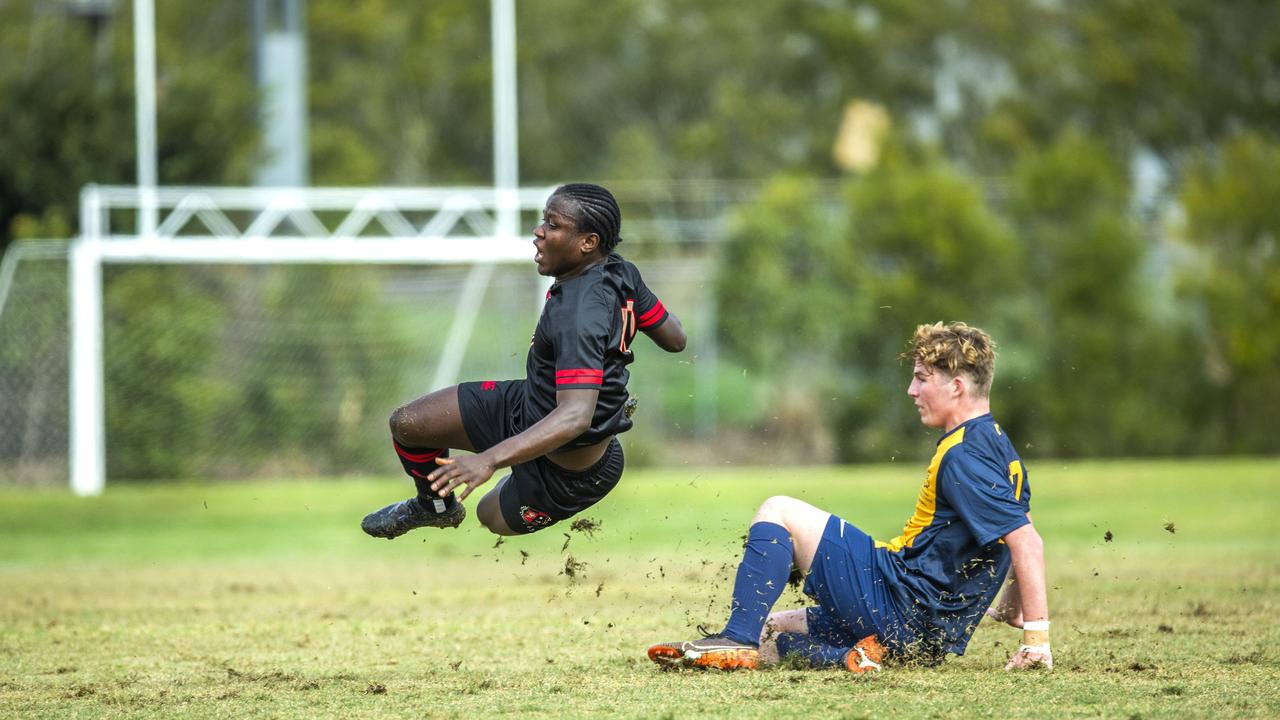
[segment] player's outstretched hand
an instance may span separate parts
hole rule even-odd
[[[1024,648],[1020,648],[1007,663],[1004,669],[1008,671],[1013,670],[1029,670],[1040,669],[1051,670],[1053,666],[1052,652],[1046,648],[1043,653]]]
[[[442,497],[446,496],[456,488],[465,485],[458,500],[465,500],[474,489],[491,478],[496,469],[494,464],[486,460],[483,454],[461,456],[456,458],[437,458],[435,462],[441,466],[426,477],[432,483],[431,488]]]

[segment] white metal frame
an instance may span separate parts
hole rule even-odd
[[[432,386],[454,383],[495,263],[532,261],[531,238],[500,232],[500,226],[517,227],[521,211],[540,211],[553,187],[498,190],[491,188],[155,188],[144,196],[134,187],[90,185],[81,194],[82,234],[72,246],[70,260],[71,322],[71,485],[78,495],[99,495],[105,486],[105,411],[104,402],[101,268],[104,263],[293,263],[472,264]],[[154,211],[155,229],[151,234],[112,231],[112,211],[127,210],[139,217]],[[342,220],[327,225],[316,213],[332,214]],[[303,235],[280,235],[290,226]],[[459,228],[470,234],[453,235]]]
[[[158,187],[144,199],[135,187],[89,185],[81,193],[82,234],[77,245],[93,244],[104,262],[212,262],[261,263],[281,262],[406,263],[443,263],[530,260],[530,237],[518,234],[520,211],[540,211],[553,186],[509,190],[464,187],[272,188]],[[155,230],[114,229],[110,226],[112,212],[124,209],[143,215],[155,213]],[[321,220],[318,213],[343,213],[337,225]],[[253,219],[243,227],[233,217],[249,213]],[[415,223],[411,216],[430,213],[425,222]],[[298,235],[286,235],[290,224]]]

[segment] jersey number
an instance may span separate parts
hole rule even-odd
[[[1019,460],[1015,460],[1009,464],[1009,480],[1015,487],[1015,500],[1020,500],[1020,496],[1024,475],[1022,466]]]
[[[635,336],[637,327],[636,314],[634,310],[634,300],[627,300],[621,309],[622,321],[622,330],[619,350],[623,353],[629,353],[629,343]]]

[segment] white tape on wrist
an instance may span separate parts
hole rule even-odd
[[[1022,644],[1020,647],[1018,652],[1023,652],[1034,653],[1042,655],[1050,655],[1050,644],[1038,645],[1030,645]]]

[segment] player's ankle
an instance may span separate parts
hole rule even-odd
[[[419,504],[428,511],[439,514],[451,511],[459,502],[453,492],[442,498],[437,494],[433,492],[429,493],[424,493],[420,492],[417,497]]]
[[[759,648],[759,639],[758,635],[753,638],[745,638],[739,633],[730,633],[727,628],[719,633],[719,637],[725,638],[744,645]]]

